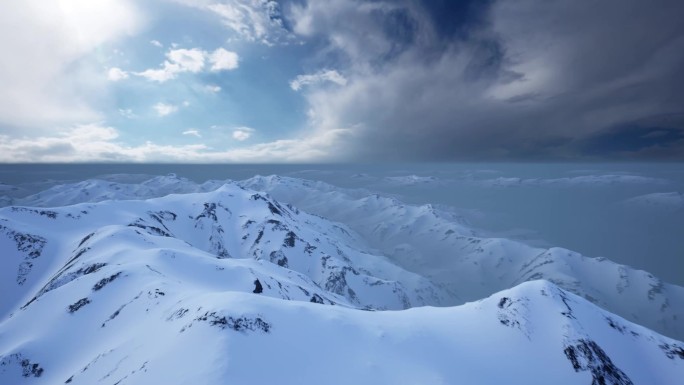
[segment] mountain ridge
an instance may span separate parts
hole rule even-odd
[[[421,275],[397,266],[393,257],[386,257],[352,226],[313,215],[262,192],[231,182],[210,192],[194,192],[141,200],[112,200],[53,208],[9,207],[0,209],[0,248],[6,252],[0,270],[3,293],[0,321],[0,383],[71,384],[223,383],[227,381],[263,383],[286,380],[301,383],[467,383],[533,382],[631,384],[667,384],[684,374],[684,345],[600,308],[549,281],[526,275],[525,281],[472,302],[450,297],[449,291]],[[397,230],[410,242],[411,232],[402,232],[402,221],[419,218],[414,229],[419,234],[440,218],[462,239],[477,239],[464,223],[454,223],[432,206],[407,206],[399,201],[374,195],[348,206],[348,210],[367,209],[369,225],[391,213],[399,226],[383,228],[385,236]],[[533,258],[530,265],[550,266],[563,258],[564,251],[551,251]],[[318,185],[329,192],[327,203],[341,205],[346,201],[329,199],[344,193],[331,186]],[[444,306],[456,301],[465,302],[459,306]]]

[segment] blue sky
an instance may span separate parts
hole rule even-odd
[[[459,160],[531,160],[680,159],[684,158],[684,28],[679,17],[683,8],[676,0],[638,1],[607,0],[589,7],[589,2],[564,0],[459,1],[261,0],[57,0],[49,2],[30,0],[0,4],[0,48],[4,52],[0,77],[0,162],[275,162]]]

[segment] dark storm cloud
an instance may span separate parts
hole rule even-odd
[[[632,159],[647,158],[663,160],[670,160],[681,159],[684,146],[684,115],[676,115],[644,122],[636,122],[615,127],[602,131],[596,135],[581,140],[576,145],[581,152],[589,156],[603,157],[607,156],[618,159]]]
[[[485,22],[486,11],[494,1],[492,0],[434,0],[421,3],[432,22],[437,34],[443,38],[447,38],[462,37],[467,35],[469,29],[478,27]]]
[[[327,129],[350,127],[352,134],[339,148],[355,158],[419,160],[493,159],[684,158],[680,126],[667,120],[651,126],[633,123],[684,113],[684,22],[684,3],[677,0],[606,0],[593,2],[570,0],[511,0],[492,2],[367,2],[338,0],[299,7],[293,15],[304,19],[292,23],[310,36],[327,37],[330,49],[345,57],[338,70],[350,80],[345,87],[313,89],[306,95],[316,118],[312,123]],[[663,132],[657,139],[647,136],[652,132]]]

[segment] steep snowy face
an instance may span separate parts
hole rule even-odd
[[[600,306],[623,317],[680,340],[684,339],[684,288],[663,282],[649,273],[614,263],[606,259],[592,258],[561,248],[540,249],[508,239],[480,237],[462,221],[429,205],[419,206],[406,205],[396,199],[336,188],[328,184],[278,176],[258,176],[239,183],[245,187],[267,192],[279,200],[293,204],[307,211],[345,224],[363,236],[365,240],[399,266],[428,278],[452,292],[455,304],[478,299],[529,280],[546,279],[567,290],[582,296]]]

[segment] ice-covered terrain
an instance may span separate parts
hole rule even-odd
[[[392,198],[296,178],[256,177],[238,182],[211,181],[199,184],[172,175],[135,183],[124,180],[88,180],[13,199],[22,205],[0,208],[0,384],[108,384],[339,383],[445,383],[672,384],[684,375],[684,330],[684,288],[662,282],[650,274],[605,260],[586,257],[561,248],[539,249],[511,240],[482,237],[458,216],[429,205],[409,205]]]
[[[422,275],[443,286],[461,300],[476,300],[529,280],[546,279],[567,290],[582,296],[602,307],[633,321],[676,338],[684,339],[684,288],[663,282],[649,273],[614,263],[606,259],[590,258],[562,248],[541,249],[508,239],[478,237],[474,231],[458,219],[429,205],[415,206],[404,204],[398,200],[377,195],[366,196],[356,191],[345,191],[324,183],[276,176],[257,177],[241,182],[243,186],[267,192],[277,199],[293,204],[305,210],[346,224],[365,237],[370,244],[404,268]]]
[[[195,183],[187,179],[170,174],[166,176],[159,176],[144,180],[139,183],[127,183],[126,179],[121,176],[108,177],[107,180],[99,179],[93,179],[80,182],[54,185],[47,189],[27,196],[16,197],[12,200],[12,204],[26,206],[49,207],[61,206],[89,202],[98,202],[106,200],[127,200],[144,199],[164,196],[170,194],[176,194],[213,191],[224,184],[224,182],[211,180],[200,184]],[[7,195],[7,199],[12,198]]]
[[[684,195],[680,192],[666,192],[662,193],[655,193],[647,194],[631,198],[621,202],[624,207],[630,209],[654,209],[660,212],[666,212],[675,213],[684,211]]]
[[[666,184],[666,181],[660,179],[635,175],[619,175],[610,174],[606,175],[587,175],[559,178],[530,178],[508,177],[500,177],[491,179],[480,180],[476,182],[486,185],[502,187],[531,186],[565,186],[569,185],[586,186],[616,185],[629,184],[642,184],[659,185]]]

